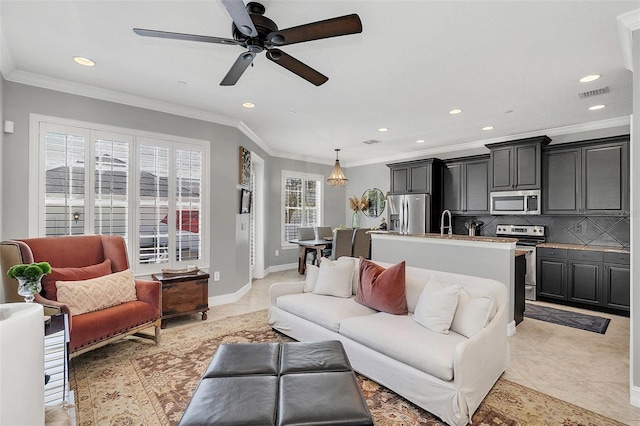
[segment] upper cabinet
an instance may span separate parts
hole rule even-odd
[[[540,136],[531,138],[485,145],[490,149],[489,169],[490,173],[490,191],[524,190],[541,189],[541,158],[542,146],[548,144],[551,139],[546,136]]]
[[[415,193],[428,193],[433,194],[435,187],[439,193],[440,179],[440,160],[432,158],[431,159],[419,160],[401,163],[387,164],[390,169],[390,191],[392,194]]]
[[[549,147],[543,154],[543,213],[557,215],[629,215],[629,159],[628,152],[629,135],[593,140],[582,143]]]
[[[443,167],[443,209],[449,209],[452,213],[464,215],[467,214],[474,215],[489,214],[489,156],[480,156],[448,161]]]

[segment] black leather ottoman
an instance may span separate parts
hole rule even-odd
[[[180,422],[181,426],[204,425],[276,425],[280,426],[305,425],[374,425],[373,420],[361,393],[355,376],[342,345],[338,340],[312,343],[295,342],[282,344],[274,343],[250,344],[222,344],[218,349],[186,409]]]

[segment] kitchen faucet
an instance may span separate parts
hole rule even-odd
[[[444,229],[448,227],[448,235],[452,235],[452,219],[450,210],[446,209],[447,210],[444,210],[441,216],[441,220],[440,233],[441,237],[444,236]],[[449,225],[445,227],[444,224],[445,214],[448,215],[449,223]]]

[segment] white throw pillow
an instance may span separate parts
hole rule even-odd
[[[493,306],[493,299],[488,296],[471,297],[469,293],[464,288],[460,292],[459,302],[450,329],[468,338],[470,338],[482,330],[486,326],[489,321]]]
[[[337,262],[332,261],[326,258],[322,258],[315,286],[313,293],[321,295],[326,295],[347,298],[351,297],[352,291],[352,278],[354,271],[354,260],[344,260]]]
[[[456,285],[450,285],[440,289],[434,289],[428,284],[423,290],[420,296],[414,313],[412,318],[421,325],[432,331],[444,334],[448,334],[452,322],[458,305],[459,295],[461,287]]]
[[[306,292],[312,292],[314,291],[319,271],[319,267],[315,265],[306,265],[306,278],[303,291]]]

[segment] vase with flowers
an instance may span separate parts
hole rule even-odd
[[[44,275],[51,273],[51,265],[47,262],[36,262],[38,263],[24,264],[18,264],[11,267],[7,272],[7,277],[16,279],[18,282],[18,294],[24,297],[26,303],[32,303],[36,294],[40,292],[42,288],[41,284],[41,280]]]
[[[368,208],[368,200],[365,194],[360,198],[354,195],[353,197],[349,198],[349,208],[353,211],[352,222],[352,226],[355,230],[360,227],[360,212]]]

